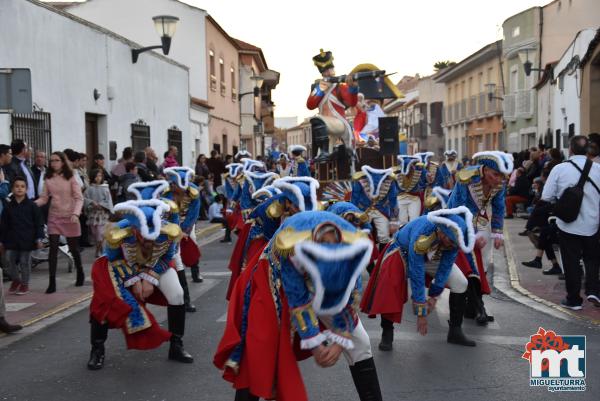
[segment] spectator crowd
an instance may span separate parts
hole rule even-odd
[[[47,248],[47,259],[49,266],[49,282],[45,293],[50,294],[56,292],[56,275],[59,247],[67,247],[76,272],[75,286],[84,286],[85,276],[81,258],[81,250],[93,246],[96,257],[102,253],[104,228],[113,218],[113,205],[133,198],[127,190],[130,185],[137,182],[147,182],[164,178],[162,172],[164,168],[178,166],[178,148],[173,146],[165,153],[162,163],[151,146],[135,153],[131,147],[124,148],[120,159],[109,170],[104,154],[96,154],[89,160],[87,155],[68,148],[48,155],[42,151],[34,152],[22,139],[16,139],[9,145],[0,143],[0,282],[12,281],[7,295],[24,295],[30,291],[29,285],[32,257],[38,249]],[[226,199],[221,193],[221,175],[226,171],[225,165],[233,159],[230,155],[223,159],[217,150],[213,150],[209,159],[203,154],[197,156],[195,182],[199,186],[202,203],[201,219],[224,224],[223,209],[228,204]],[[9,324],[5,319],[5,293],[0,285],[0,332],[11,332],[20,330],[21,326]],[[228,229],[225,242],[231,241]]]

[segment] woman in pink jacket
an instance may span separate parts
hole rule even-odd
[[[36,200],[37,206],[43,206],[51,199],[47,224],[50,243],[49,254],[49,285],[46,291],[47,294],[54,293],[56,289],[56,275],[59,238],[62,235],[67,238],[68,247],[73,258],[77,274],[75,286],[82,286],[84,282],[84,274],[78,244],[78,239],[81,234],[81,229],[79,219],[83,204],[83,198],[81,188],[77,182],[73,172],[67,163],[66,157],[63,152],[53,152],[50,158],[50,165],[45,177],[44,188],[40,197]]]

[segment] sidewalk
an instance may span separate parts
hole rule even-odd
[[[573,311],[560,306],[561,301],[566,295],[565,282],[558,279],[556,275],[547,276],[542,274],[542,270],[523,266],[521,262],[532,260],[535,256],[535,249],[527,237],[518,236],[524,229],[526,221],[516,216],[513,220],[505,220],[505,248],[511,284],[514,289],[534,300],[565,313],[573,317],[587,321],[594,324],[600,325],[600,309],[589,302],[584,300],[582,311]],[[552,264],[543,256],[543,269],[549,268]],[[584,287],[582,283],[582,294],[584,298]]]
[[[68,274],[67,258],[59,255],[57,273],[57,291],[53,294],[44,294],[48,284],[48,262],[41,263],[32,270],[30,281],[30,292],[25,295],[16,295],[7,293],[11,282],[3,282],[7,310],[6,319],[13,324],[20,324],[24,326],[29,326],[41,320],[66,310],[91,298],[92,294],[92,285],[90,277],[90,271],[95,258],[95,248],[82,248],[82,260],[86,278],[84,286],[75,288],[75,270]],[[212,224],[206,221],[199,221],[196,226],[196,231],[198,242],[222,229],[220,224]],[[4,336],[0,332],[0,337]]]

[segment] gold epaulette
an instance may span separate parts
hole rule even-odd
[[[165,223],[161,228],[160,233],[168,236],[170,240],[177,240],[181,238],[182,236],[182,232],[181,228],[177,225],[172,223]]]
[[[179,208],[177,204],[177,203],[172,200],[164,198],[160,199],[167,204],[168,204],[170,208],[169,212],[174,214],[178,214],[179,212]]]
[[[297,231],[289,227],[277,233],[274,243],[274,250],[277,255],[281,256],[286,257],[293,253],[294,248],[295,244],[302,241],[309,240],[312,236],[311,231],[305,230],[301,231]]]
[[[269,206],[266,211],[267,216],[272,219],[280,218],[283,214],[284,212],[284,208],[282,204],[278,201],[273,201]]]
[[[431,246],[436,239],[437,237],[436,233],[435,232],[428,236],[424,235],[419,236],[414,245],[414,251],[418,254],[427,254],[427,253],[431,247]]]
[[[299,163],[304,163],[305,161],[306,160],[302,157],[298,157],[297,159],[296,157],[296,162]]]
[[[353,180],[357,180],[365,176],[365,173],[361,171],[357,171],[359,172],[354,173],[352,177]]]
[[[194,199],[198,199],[199,197],[199,192],[196,188],[190,187],[188,189],[188,193],[191,198]]]
[[[226,179],[231,175],[229,173],[225,173],[224,175],[223,173],[223,178]]]
[[[479,169],[460,169],[456,174],[456,178],[460,183],[465,184],[469,183],[472,179],[474,177],[479,176],[480,172],[479,173]]]
[[[132,229],[129,227],[125,228],[121,228],[116,225],[114,225],[107,230],[104,235],[106,242],[110,248],[118,248],[124,239],[133,234]]]
[[[439,199],[437,197],[433,196],[429,196],[425,198],[424,204],[424,208],[427,209],[432,209],[435,205],[439,203]]]

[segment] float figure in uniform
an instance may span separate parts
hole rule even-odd
[[[474,342],[465,337],[461,329],[465,307],[465,300],[468,283],[465,276],[455,263],[459,250],[466,252],[472,251],[475,241],[475,235],[472,222],[473,218],[468,208],[464,206],[452,209],[444,209],[431,212],[408,223],[395,234],[394,239],[386,248],[371,275],[361,303],[361,310],[370,315],[381,315],[382,336],[379,348],[384,351],[391,351],[394,336],[393,323],[400,323],[404,305],[408,298],[408,292],[406,280],[410,280],[414,313],[417,317],[417,329],[423,335],[427,334],[427,317],[434,307],[438,298],[446,287],[450,287],[450,316],[447,342],[467,346],[475,346]],[[433,279],[429,286],[428,295],[425,290],[426,274]]]
[[[192,356],[184,350],[182,341],[185,325],[185,313],[183,291],[172,262],[177,250],[182,233],[179,225],[163,221],[163,216],[169,212],[169,205],[162,201],[154,199],[142,201],[129,201],[115,205],[114,212],[124,218],[107,230],[105,236],[106,242],[104,255],[96,260],[92,268],[92,276],[94,291],[90,307],[91,341],[92,349],[87,368],[97,370],[103,367],[105,355],[104,344],[107,338],[109,328],[119,328],[124,332],[127,348],[144,350],[156,348],[166,341],[170,341],[169,359],[187,363],[193,362]],[[169,331],[162,329],[146,306],[146,302],[161,305],[167,305]]]
[[[386,245],[390,240],[390,219],[397,216],[397,199],[399,192],[398,184],[392,169],[381,170],[372,168],[366,165],[361,168],[361,172],[356,173],[353,177],[351,202],[368,215],[371,223],[375,230],[377,243],[382,247]]]
[[[474,225],[477,235],[477,239],[474,252],[466,255],[470,268],[463,263],[461,267],[463,271],[476,270],[480,276],[472,275],[469,278],[468,304],[466,317],[475,318],[478,324],[485,325],[493,319],[485,310],[482,299],[482,292],[489,294],[490,290],[485,276],[488,264],[490,263],[492,246],[498,249],[503,245],[503,228],[505,208],[505,197],[507,176],[513,171],[513,163],[512,156],[503,152],[493,151],[475,153],[473,157],[475,165],[464,168],[456,174],[457,181],[448,200],[448,208],[464,205],[469,208],[474,217]]]
[[[226,329],[214,359],[215,366],[224,371],[224,378],[232,383],[236,390],[236,400],[276,399],[280,400],[307,401],[307,395],[296,360],[312,356],[320,367],[329,367],[335,364],[342,353],[346,357],[360,400],[378,401],[382,399],[368,335],[363,327],[356,309],[360,288],[360,276],[369,261],[372,243],[365,234],[340,217],[328,212],[306,211],[287,218],[261,254],[257,256],[237,282],[229,308]]]
[[[194,172],[191,168],[185,167],[171,167],[164,169],[163,173],[170,184],[169,189],[163,193],[163,198],[167,199],[173,202],[177,205],[179,216],[179,224],[183,233],[183,238],[180,244],[179,251],[174,259],[179,279],[184,291],[184,295],[186,311],[191,312],[195,312],[196,308],[191,302],[185,272],[185,266],[182,259],[182,254],[187,254],[190,247],[196,247],[195,251],[197,251],[195,228],[195,223],[197,222],[201,207],[200,194],[198,187],[192,183]],[[189,262],[191,270],[193,281],[198,282],[202,281],[199,271],[198,260]]]
[[[311,86],[311,92],[307,100],[307,108],[310,110],[319,109],[319,114],[316,118],[320,119],[323,126],[325,133],[315,133],[321,137],[328,137],[328,144],[326,149],[320,149],[321,154],[316,157],[325,157],[329,154],[332,154],[337,141],[343,142],[348,149],[352,147],[353,131],[345,117],[345,109],[356,106],[358,98],[358,86],[349,74],[345,83],[332,83],[327,80],[335,77],[335,75],[332,52],[321,49],[320,53],[313,57],[313,62],[323,77]],[[314,126],[313,118],[310,123]]]

